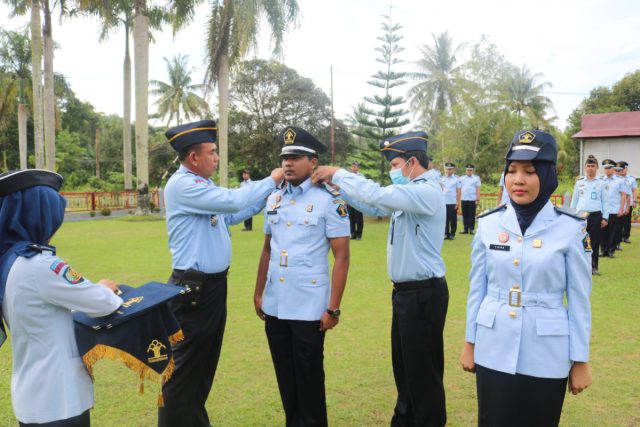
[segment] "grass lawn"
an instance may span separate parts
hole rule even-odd
[[[391,286],[386,274],[386,250],[387,221],[366,221],[363,241],[352,241],[349,279],[342,306],[343,315],[337,328],[328,333],[325,343],[325,362],[327,401],[330,426],[388,426],[394,405],[395,391],[390,356]],[[561,426],[640,426],[640,322],[638,306],[640,287],[638,277],[640,254],[640,230],[635,228],[629,245],[613,259],[600,260],[602,276],[594,278],[592,297],[593,320],[591,354],[594,384],[580,396],[566,395]],[[263,238],[261,230],[262,217],[254,218],[254,232],[240,232],[241,224],[233,228],[233,260],[229,280],[228,319],[221,359],[207,406],[212,423],[217,426],[283,426],[284,417],[262,323],[255,315],[252,300],[256,271]],[[164,281],[170,273],[170,260],[164,222],[129,222],[121,220],[67,222],[53,239],[60,255],[82,274],[95,280],[105,277],[124,283],[137,285],[151,281]],[[454,242],[446,241],[444,247],[450,302],[445,332],[446,386],[449,426],[473,426],[476,422],[475,378],[459,369],[458,359],[463,342],[471,236],[459,235]],[[95,369],[96,404],[92,416],[93,426],[153,426],[156,422],[157,385],[147,381],[144,395],[138,395],[138,377],[122,365],[102,360]],[[11,348],[9,342],[0,349],[0,426],[16,425],[10,401]]]

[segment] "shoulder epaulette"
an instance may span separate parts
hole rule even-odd
[[[582,176],[578,178],[578,181],[586,179],[586,176]]]
[[[572,209],[568,209],[560,207],[554,207],[555,211],[561,214],[566,215],[579,220],[585,220],[589,217],[589,212],[583,211],[576,211]]]
[[[323,181],[322,185],[325,190],[330,193],[333,197],[337,197],[340,196],[340,191],[335,189],[336,188],[331,187],[328,183],[324,182]]]
[[[481,218],[500,211],[504,210],[507,206],[507,204],[505,203],[503,203],[496,207],[497,208],[487,210],[480,214],[477,218]]]
[[[412,182],[417,183],[424,182],[428,181],[424,178],[420,178],[412,181]]]

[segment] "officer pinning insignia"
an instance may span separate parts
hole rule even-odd
[[[210,225],[214,227],[218,225],[218,218],[216,214],[212,214],[210,218]]]
[[[586,234],[582,241],[585,252],[592,252],[592,249],[591,242],[589,234]]]
[[[348,211],[345,205],[341,203],[338,205],[336,210],[340,217],[344,217],[343,218],[348,216]]]

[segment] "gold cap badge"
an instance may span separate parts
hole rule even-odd
[[[295,140],[296,134],[293,130],[294,129],[289,128],[284,134],[284,144],[287,145],[293,144]]]
[[[528,131],[519,135],[519,137],[518,142],[524,144],[529,144],[533,142],[535,138],[535,134],[529,131]]]

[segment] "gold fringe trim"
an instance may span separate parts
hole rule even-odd
[[[142,362],[130,354],[122,350],[105,345],[100,344],[95,346],[82,357],[85,366],[92,380],[95,380],[93,373],[93,367],[96,362],[100,360],[106,358],[113,361],[120,361],[130,369],[139,374],[140,381],[139,394],[144,394],[144,380],[160,380],[162,387],[172,376],[175,366],[175,362],[172,356],[163,372],[159,374]],[[179,342],[184,339],[181,329],[178,332],[170,337],[171,341]],[[164,406],[164,401],[161,387],[158,400],[158,407]]]
[[[178,343],[179,342],[184,340],[184,335],[181,329],[180,329],[174,334],[169,336],[169,340],[172,345],[174,345]]]

